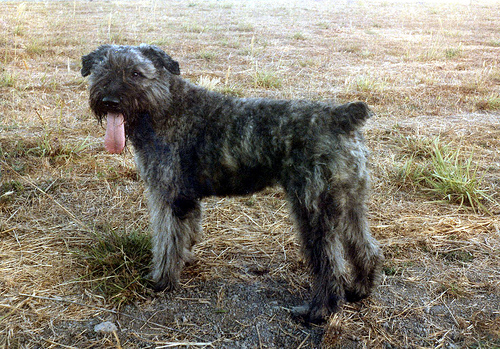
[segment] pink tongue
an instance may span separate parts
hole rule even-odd
[[[119,113],[115,113],[109,112],[107,115],[107,125],[104,143],[105,147],[107,151],[113,154],[120,154],[125,146],[125,140],[124,119],[123,114]]]

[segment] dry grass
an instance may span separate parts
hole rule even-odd
[[[499,348],[500,342],[500,225],[498,221],[500,174],[500,45],[496,24],[500,22],[499,5],[458,6],[351,3],[309,1],[296,3],[217,1],[167,2],[0,2],[0,181],[0,348],[108,347],[122,348],[179,346],[236,348],[241,347],[368,347]],[[215,198],[207,200],[203,240],[195,250],[200,260],[183,272],[183,289],[171,295],[153,295],[136,290],[120,294],[134,305],[115,302],[94,286],[104,281],[90,272],[88,262],[79,253],[111,233],[132,232],[147,234],[147,211],[130,152],[122,156],[107,155],[102,146],[103,131],[92,117],[87,105],[87,84],[79,74],[81,56],[105,42],[124,44],[157,43],[179,61],[184,76],[212,88],[238,95],[346,101],[360,99],[368,102],[378,114],[365,129],[373,155],[372,230],[385,248],[384,282],[370,299],[361,304],[347,306],[323,327],[306,328],[288,318],[286,307],[309,296],[307,272],[299,260],[298,248],[281,191],[275,188],[248,198]],[[459,151],[461,161],[469,161],[482,191],[492,200],[482,200],[485,210],[438,200],[413,181],[401,180],[400,171],[411,157],[426,164],[426,146],[436,139]],[[94,333],[93,325],[108,319],[120,325],[118,332]]]

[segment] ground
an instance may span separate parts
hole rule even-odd
[[[229,348],[500,348],[500,192],[500,4],[475,2],[471,5],[350,1],[227,1],[81,1],[0,2],[0,319],[0,346],[4,348],[131,348],[202,347]],[[120,247],[115,255],[123,260],[121,274],[134,278],[112,295],[107,291],[118,279],[114,271],[98,275],[88,253],[112,237],[149,236],[147,211],[142,184],[136,174],[131,148],[123,155],[108,155],[103,148],[104,129],[95,121],[88,107],[87,81],[80,76],[80,57],[104,43],[133,44],[157,44],[179,62],[183,76],[210,89],[245,97],[296,98],[345,102],[363,99],[376,113],[364,130],[372,155],[371,230],[383,247],[386,258],[382,283],[367,301],[345,306],[322,326],[307,326],[291,319],[289,309],[310,297],[309,275],[303,263],[283,195],[278,187],[244,198],[211,198],[205,202],[203,241],[195,247],[196,261],[182,273],[182,288],[169,294],[153,293],[128,261],[131,253]],[[110,320],[117,328],[109,333],[95,331],[94,326]]]

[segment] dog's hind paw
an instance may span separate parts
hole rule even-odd
[[[345,291],[345,298],[346,302],[353,303],[360,301],[368,297],[369,295],[369,293],[361,293],[353,290],[347,289]]]

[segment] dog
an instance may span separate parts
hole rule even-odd
[[[201,229],[202,199],[211,196],[249,195],[270,186],[279,185],[284,189],[298,232],[304,258],[313,275],[313,296],[310,302],[292,309],[292,314],[308,322],[321,322],[338,310],[342,301],[355,302],[367,297],[379,282],[383,256],[377,242],[370,233],[366,204],[369,194],[368,152],[360,129],[372,113],[364,102],[356,102],[339,105],[314,101],[232,97],[196,86],[180,76],[179,64],[157,46],[143,44],[138,46],[103,45],[82,58],[82,76],[89,76],[90,107],[100,122],[107,118],[105,148],[112,153],[120,153],[128,140],[133,145],[137,167],[146,186],[153,234],[153,256],[151,276],[157,290],[172,290],[178,286],[182,268],[190,260],[192,247],[197,242]]]

